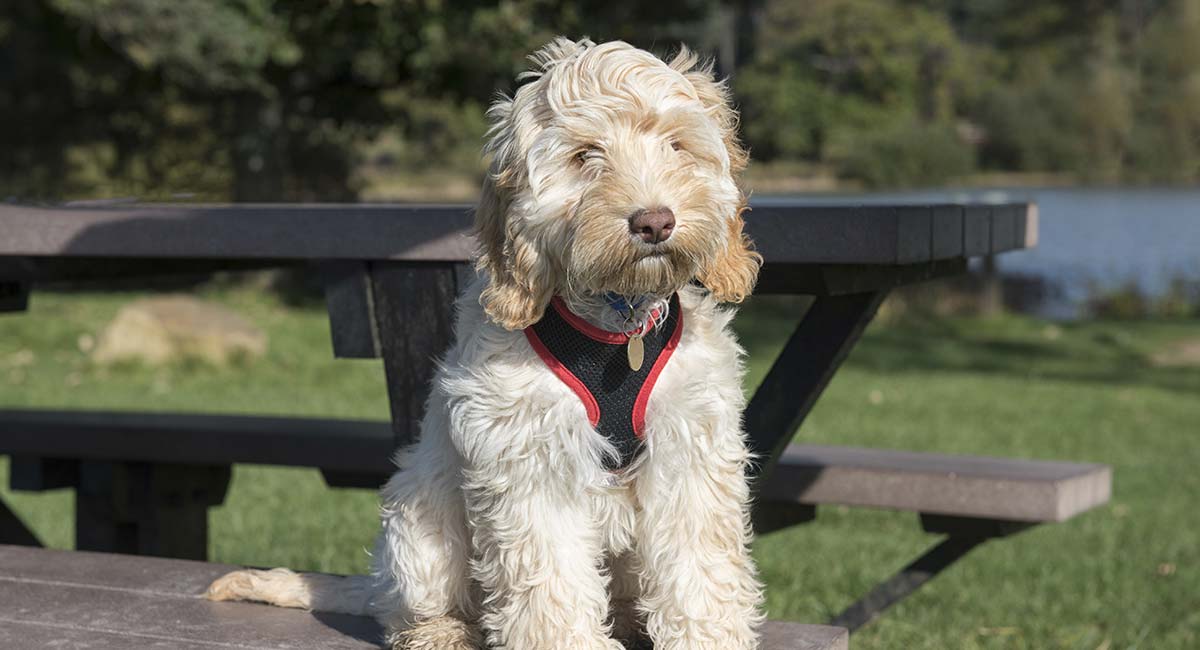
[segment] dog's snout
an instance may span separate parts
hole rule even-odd
[[[646,243],[655,244],[665,241],[670,237],[675,226],[675,215],[669,208],[660,207],[652,209],[642,209],[635,212],[629,217],[629,225],[631,233],[639,236]]]

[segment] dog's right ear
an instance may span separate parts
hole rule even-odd
[[[510,330],[522,329],[540,320],[553,295],[551,270],[534,245],[522,231],[520,222],[511,215],[513,194],[519,186],[527,181],[519,161],[513,126],[510,122],[513,114],[513,101],[500,100],[489,111],[493,125],[486,151],[492,156],[491,166],[483,185],[480,201],[475,214],[475,235],[477,240],[476,269],[485,273],[488,279],[480,297],[480,303],[488,317],[501,326]]]

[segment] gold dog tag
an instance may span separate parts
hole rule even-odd
[[[644,359],[644,347],[642,334],[634,334],[629,337],[627,348],[627,353],[629,365],[632,371],[636,372],[641,369]]]

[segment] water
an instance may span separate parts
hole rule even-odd
[[[1035,249],[1003,254],[997,260],[1004,273],[1042,278],[1055,290],[1037,310],[1047,316],[1068,317],[1079,315],[1089,293],[1133,283],[1149,296],[1161,296],[1176,277],[1200,282],[1200,189],[1021,189],[945,190],[887,193],[822,195],[808,194],[783,197],[756,197],[756,203],[795,202],[818,204],[844,203],[1035,202],[1040,206],[1040,242]]]

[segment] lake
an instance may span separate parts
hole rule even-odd
[[[1040,241],[1036,249],[1004,254],[997,259],[1003,273],[1040,277],[1056,290],[1036,311],[1047,316],[1065,318],[1078,316],[1091,287],[1114,288],[1133,281],[1148,295],[1163,295],[1173,278],[1184,278],[1200,282],[1200,189],[1095,189],[1013,188],[1009,189],[958,189],[856,194],[811,194],[780,196],[755,196],[755,204],[798,201],[811,204],[920,203],[972,202],[993,203],[1033,201],[1039,205]]]

